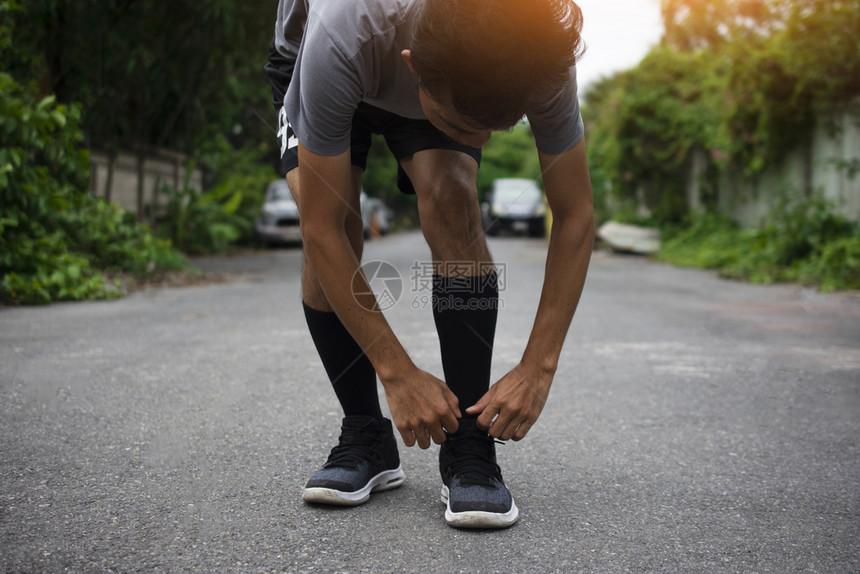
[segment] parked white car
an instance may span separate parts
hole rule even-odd
[[[534,237],[540,237],[544,235],[546,210],[541,189],[536,181],[530,179],[512,178],[501,178],[494,181],[492,189],[487,196],[486,202],[481,206],[484,228],[487,234],[493,236],[504,230],[514,232],[522,232]]]
[[[299,225],[299,215],[298,208],[287,183],[286,179],[279,179],[271,182],[267,187],[265,201],[260,214],[256,221],[256,232],[260,240],[266,244],[301,243],[301,233]]]

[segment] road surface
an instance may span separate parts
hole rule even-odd
[[[855,295],[822,295],[792,286],[755,286],[722,280],[709,272],[674,268],[634,257],[597,253],[545,412],[526,440],[497,447],[503,472],[521,510],[520,523],[505,531],[456,531],[444,523],[435,450],[400,449],[407,478],[403,486],[352,509],[310,507],[300,500],[303,484],[336,440],[340,414],[304,325],[299,296],[300,250],[287,248],[237,257],[201,259],[199,265],[226,274],[227,283],[139,292],[118,301],[0,309],[0,572],[857,572],[860,552],[860,299]],[[429,253],[419,233],[388,236],[368,243],[365,260],[386,260],[401,272],[402,291],[386,315],[418,364],[442,376],[424,277]],[[490,245],[505,270],[493,377],[499,377],[519,359],[536,309],[545,253],[543,241],[501,236]]]

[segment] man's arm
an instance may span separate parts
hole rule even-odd
[[[491,387],[477,403],[466,410],[470,414],[480,413],[477,425],[488,429],[491,436],[505,440],[523,438],[537,419],[544,407],[557,366],[563,343],[576,309],[583,288],[593,246],[594,228],[592,194],[583,138],[575,147],[559,155],[539,154],[546,196],[553,214],[553,220],[543,288],[532,332],[520,363]]]
[[[317,278],[327,299],[345,326],[373,364],[384,387],[394,422],[408,447],[418,443],[421,448],[429,447],[431,437],[438,445],[445,441],[444,429],[454,433],[458,427],[457,419],[460,415],[457,398],[441,380],[415,366],[379,311],[374,297],[363,275],[357,272],[360,264],[350,246],[345,227],[353,184],[349,151],[335,156],[324,156],[313,153],[299,144],[299,199],[302,234],[307,261]]]

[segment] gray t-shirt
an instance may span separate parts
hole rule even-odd
[[[416,78],[402,58],[401,51],[410,48],[413,25],[420,10],[421,0],[280,0],[274,46],[282,56],[295,62],[292,78],[284,99],[286,115],[299,141],[310,150],[321,155],[337,155],[349,148],[352,115],[361,101],[407,118],[426,119],[419,102]],[[575,68],[571,68],[570,82],[540,105],[526,111],[539,150],[551,154],[565,152],[579,142],[584,131],[579,111]]]

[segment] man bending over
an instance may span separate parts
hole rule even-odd
[[[281,0],[267,69],[279,118],[282,166],[299,208],[305,255],[302,283],[307,325],[344,413],[341,437],[325,464],[312,475],[304,491],[305,501],[346,505],[362,504],[374,492],[399,486],[404,479],[391,422],[382,416],[376,388],[377,375],[383,385],[394,425],[407,446],[439,444],[446,522],[455,527],[510,527],[519,512],[496,464],[494,440],[523,439],[544,408],[567,332],[583,288],[593,242],[593,211],[574,66],[581,52],[581,11],[571,0]],[[489,379],[498,303],[497,280],[483,233],[476,184],[481,149],[494,130],[509,129],[526,115],[535,137],[546,195],[554,216],[544,282],[535,321],[520,363],[491,387]],[[399,164],[398,185],[403,192],[416,194],[422,230],[433,257],[434,317],[440,341],[445,382],[415,365],[378,309],[370,290],[359,270],[363,244],[359,200],[361,178],[373,134],[382,134]],[[468,263],[474,277],[448,277],[446,262]]]

